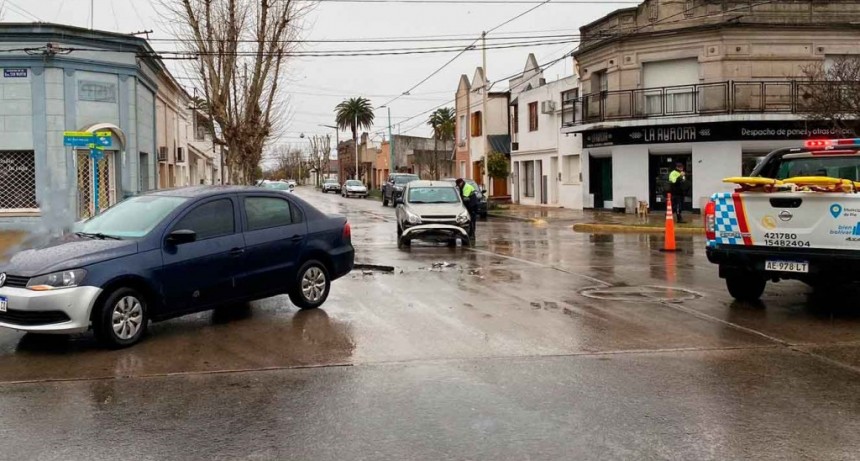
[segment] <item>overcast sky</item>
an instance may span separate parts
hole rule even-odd
[[[453,57],[455,53],[439,53],[402,56],[295,58],[289,63],[290,86],[284,94],[289,99],[291,118],[281,129],[280,142],[300,144],[299,135],[334,133],[318,124],[333,124],[333,107],[343,99],[352,96],[367,96],[376,107],[410,88]],[[478,38],[482,30],[490,29],[536,5],[530,4],[469,4],[335,3],[324,0],[308,15],[304,39],[400,38],[422,36],[461,35]],[[452,99],[461,74],[472,76],[481,59],[480,51],[469,51],[414,91],[391,104],[392,123],[404,134],[429,135],[429,130],[423,125],[426,115],[401,123],[406,118]],[[534,35],[578,33],[578,28],[618,8],[633,6],[633,2],[596,0],[590,3],[547,4],[493,32],[496,36],[517,34]],[[95,6],[94,25],[96,29],[128,33],[144,30],[154,30],[153,38],[171,38],[170,33],[162,27],[154,0],[93,0]],[[38,18],[43,21],[89,27],[90,0],[0,0],[6,3],[5,21],[32,21]],[[574,48],[575,44],[555,44],[549,46],[488,50],[488,77],[497,80],[522,70],[529,52],[533,52],[541,64],[555,59]],[[304,44],[304,50],[387,48],[439,45],[435,43]],[[572,74],[572,59],[566,59],[545,71],[546,79],[551,80]],[[387,111],[379,109],[373,131],[380,133],[387,130]],[[154,49],[176,49],[172,45],[155,42]],[[505,89],[508,83],[500,83],[493,89]]]

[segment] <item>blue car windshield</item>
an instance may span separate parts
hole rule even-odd
[[[186,198],[154,195],[145,195],[130,198],[118,204],[88,220],[76,224],[74,231],[90,234],[102,234],[106,236],[122,238],[140,238],[147,234],[169,214],[187,200]]]

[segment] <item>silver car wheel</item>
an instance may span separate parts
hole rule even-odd
[[[316,303],[321,299],[325,291],[325,286],[326,282],[325,275],[321,269],[317,267],[310,267],[305,272],[302,278],[301,287],[304,298],[311,303]]]
[[[133,338],[141,329],[143,318],[143,309],[140,301],[133,296],[125,296],[117,301],[113,308],[112,315],[112,322],[113,330],[117,337],[123,340]]]

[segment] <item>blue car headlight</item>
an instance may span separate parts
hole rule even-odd
[[[87,273],[85,269],[78,269],[52,273],[31,278],[27,285],[27,288],[34,291],[47,291],[51,290],[75,287],[80,285],[83,281]]]

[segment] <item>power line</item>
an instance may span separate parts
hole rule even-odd
[[[303,52],[302,51],[284,52],[281,56],[290,57],[351,57],[374,56],[395,56],[457,52],[455,58],[469,51],[477,51],[476,48],[459,49],[458,47],[442,46],[444,47],[383,48],[358,50],[327,50]],[[112,53],[118,52],[133,53],[142,58],[158,58],[166,60],[195,60],[202,56],[258,57],[257,53],[253,51],[239,51],[227,53],[211,52],[191,52],[175,50],[156,50],[152,52],[140,52],[136,50],[121,50],[71,47],[52,50],[56,53],[61,52],[65,54],[77,51]],[[531,41],[491,45],[485,48],[489,50],[545,46],[574,43],[579,40],[554,40],[550,41]],[[35,54],[49,52],[45,46],[23,49],[0,49],[0,53],[24,51]],[[263,53],[263,57],[278,56],[271,53]]]
[[[44,21],[39,17],[20,6],[10,0],[5,0],[5,5],[9,6],[10,9],[14,9],[17,13],[34,19],[37,21]]]
[[[432,111],[448,105],[456,101],[455,98],[444,103],[414,115],[400,122],[401,124]],[[554,64],[570,57],[571,52],[566,52],[565,54],[553,60],[538,66],[542,71]],[[522,71],[520,71],[492,82],[490,86],[495,84],[512,78],[522,74]],[[423,121],[401,132],[405,133],[422,126],[426,122]],[[525,80],[507,90],[510,91],[528,82]]]
[[[512,5],[525,4],[540,4],[544,2],[540,0],[318,0],[319,4],[332,3],[369,3],[392,4],[444,4],[467,5],[472,4],[479,5],[483,4],[492,5],[500,5],[508,4]],[[559,4],[596,5],[637,5],[642,2],[635,1],[613,0],[560,0],[552,3]]]
[[[427,36],[423,38],[419,37],[397,38],[390,37],[380,38],[353,38],[319,39],[279,40],[267,40],[245,39],[231,40],[230,43],[267,43],[290,44],[313,43],[400,43],[417,42],[421,43],[430,42],[466,42],[472,39],[440,36]],[[515,40],[564,38],[578,37],[580,34],[573,33],[567,34],[554,34],[501,36],[489,37],[486,39],[492,41]],[[184,43],[187,41],[173,38],[151,38],[150,42]],[[218,39],[201,40],[208,43],[220,43]]]
[[[403,96],[408,94],[436,75],[453,62],[475,46],[481,38],[486,36],[486,32],[481,35],[483,36],[476,39],[469,45],[441,66],[419,82],[398,96],[386,102],[383,106],[387,106]],[[537,5],[490,29],[490,32],[498,29],[546,4],[553,0],[544,0]],[[482,49],[487,50],[486,46]]]

